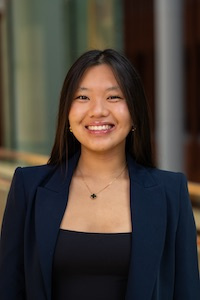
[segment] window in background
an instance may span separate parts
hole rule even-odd
[[[48,154],[51,148],[55,134],[56,118],[60,90],[66,73],[72,62],[83,52],[89,49],[114,47],[118,50],[123,49],[123,21],[122,0],[54,0],[50,1],[46,0],[41,1],[21,0],[15,1],[11,0],[6,2],[3,36],[3,40],[6,45],[5,50],[1,56],[4,62],[3,71],[3,75],[5,79],[3,103],[5,117],[3,127],[0,134],[4,137],[3,144],[4,147],[21,151],[44,154]]]

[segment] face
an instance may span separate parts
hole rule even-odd
[[[69,114],[69,122],[73,133],[77,140],[80,142],[82,150],[85,149],[92,151],[99,152],[111,151],[117,149],[120,151],[124,151],[126,138],[132,127],[132,122],[125,98],[116,80],[111,68],[105,64],[100,65],[89,68],[84,74],[80,82],[72,103]]]

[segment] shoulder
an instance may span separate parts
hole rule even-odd
[[[187,183],[186,177],[183,173],[163,170],[157,168],[149,167],[139,164],[129,155],[128,154],[127,159],[128,167],[131,175],[134,181],[138,183],[144,187],[151,187],[155,186],[162,185],[167,188],[171,189],[171,188],[175,189],[183,183]]]
[[[180,196],[183,192],[186,196],[188,194],[187,185],[187,180],[184,174],[180,172],[176,172],[161,170],[157,168],[154,168],[146,167],[136,163],[134,160],[131,160],[131,174],[133,178],[133,180],[145,188],[149,188],[160,187],[163,191],[165,195],[169,200],[169,198],[174,200],[174,198],[179,199],[180,199]]]
[[[188,186],[186,177],[183,173],[179,172],[175,172],[162,170],[155,168],[145,168],[146,170],[153,179],[155,183],[155,187],[157,186],[162,192],[163,197],[159,198],[167,204],[167,209],[170,220],[174,218],[177,223],[180,213],[186,217],[189,216],[193,219],[192,214],[192,208],[188,190]]]
[[[46,165],[35,166],[27,167],[19,167],[15,170],[12,181],[12,185],[23,185],[25,189],[28,188],[29,190],[34,189],[39,186],[45,185],[45,183],[52,177],[55,172],[57,167],[46,164]]]
[[[179,172],[174,172],[170,171],[162,170],[155,168],[148,168],[148,171],[153,177],[156,181],[156,182],[161,183],[167,186],[176,186],[182,183],[183,182],[187,182],[186,176],[183,173]]]
[[[187,210],[189,209],[191,212],[191,202],[189,197],[188,186],[186,177],[183,173],[179,172],[174,172],[161,170],[154,168],[156,169],[151,168],[153,169],[148,169],[148,171],[154,179],[157,184],[161,187],[164,193],[164,196],[167,201],[168,205],[168,208],[170,208],[176,212],[177,214],[181,207],[183,207]],[[172,211],[170,209],[171,213],[172,215]]]
[[[169,195],[174,198],[175,196],[179,197],[183,190],[188,195],[187,179],[185,175],[183,173],[179,172],[175,172],[157,169],[158,168],[147,168],[147,172],[153,177],[156,184],[163,186],[164,189],[166,194]]]
[[[187,183],[186,177],[183,173],[163,170],[156,168],[151,167],[147,167],[137,163],[134,159],[129,156],[127,162],[128,160],[128,165],[130,173],[134,181],[135,181],[144,187],[151,187],[161,185],[168,189],[177,189],[181,185]]]
[[[55,167],[47,164],[45,165],[34,166],[28,167],[20,167],[16,168],[15,173],[16,174],[18,175],[19,174],[25,178],[23,179],[29,180],[33,180],[33,179],[37,181],[39,178],[39,180],[45,177],[49,174],[55,170]]]

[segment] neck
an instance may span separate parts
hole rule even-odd
[[[121,152],[113,153],[94,153],[90,151],[87,151],[87,149],[82,149],[77,169],[81,169],[82,173],[87,176],[87,175],[96,178],[100,176],[102,177],[100,178],[108,178],[114,174],[118,173],[123,169],[126,164],[126,158],[125,151]]]

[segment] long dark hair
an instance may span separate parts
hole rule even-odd
[[[56,135],[50,158],[48,163],[56,165],[69,161],[67,160],[80,149],[80,144],[69,130],[69,122],[68,118],[71,105],[75,93],[78,87],[80,81],[85,71],[90,67],[103,64],[110,66],[118,82],[127,102],[128,108],[136,129],[133,133],[132,130],[127,137],[126,142],[126,149],[134,158],[138,163],[146,166],[153,167],[153,163],[150,131],[148,107],[144,90],[139,75],[128,59],[114,50],[110,49],[102,50],[92,50],[85,53],[77,59],[70,69],[65,78],[61,92]]]

